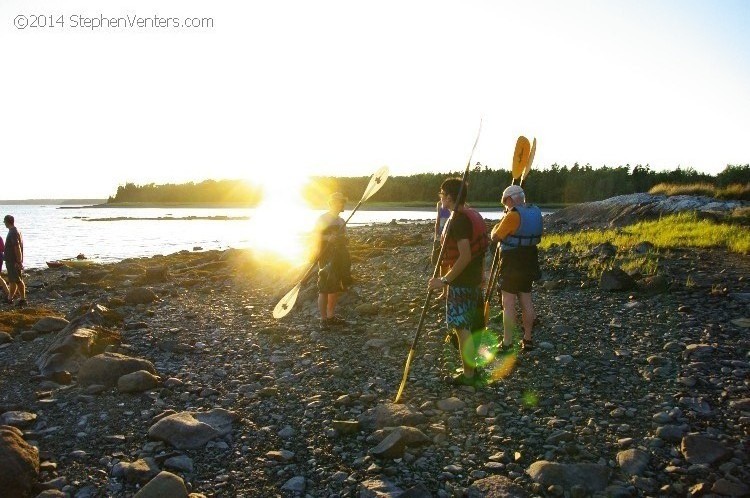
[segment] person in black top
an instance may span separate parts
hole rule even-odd
[[[4,254],[4,258],[8,274],[9,285],[8,302],[11,302],[17,293],[20,297],[17,306],[26,306],[26,292],[25,285],[21,277],[23,268],[23,240],[21,234],[14,225],[14,218],[11,214],[4,217],[4,224],[9,230],[5,241]]]
[[[449,330],[456,334],[462,359],[463,373],[453,378],[453,383],[459,385],[474,385],[477,381],[475,373],[475,362],[476,352],[471,332],[483,326],[482,285],[484,254],[488,242],[485,223],[480,215],[474,210],[465,206],[467,187],[465,183],[460,200],[458,197],[462,182],[461,178],[448,178],[441,186],[440,195],[447,207],[455,212],[447,230],[443,235],[445,239],[445,249],[442,263],[450,266],[450,270],[440,278],[431,278],[428,283],[429,289],[438,290],[448,285],[446,304],[446,323]]]

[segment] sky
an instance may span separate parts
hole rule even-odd
[[[509,168],[517,136],[538,138],[534,168],[589,163],[594,167],[645,164],[656,170],[692,167],[715,175],[727,165],[750,163],[750,2],[743,0],[594,0],[334,1],[329,0],[227,1],[143,1],[3,0],[0,4],[0,162],[5,172],[1,199],[50,198],[103,198],[114,194],[118,185],[245,178],[276,187],[309,175],[367,176],[386,164],[394,175],[463,170],[482,118],[481,140],[472,159],[492,168]],[[211,19],[202,27],[174,27],[188,19]]]

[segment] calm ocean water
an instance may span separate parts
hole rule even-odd
[[[254,247],[257,240],[272,238],[277,231],[296,230],[289,225],[298,226],[296,236],[301,243],[303,233],[313,226],[315,218],[323,211],[306,211],[303,216],[276,215],[274,220],[263,214],[264,222],[259,228],[253,225],[253,219],[260,219],[255,209],[237,208],[94,208],[86,207],[61,209],[57,206],[5,205],[0,207],[4,214],[15,215],[16,225],[23,234],[25,247],[25,267],[30,268],[45,267],[47,261],[74,257],[80,253],[102,262],[114,262],[125,258],[168,254],[183,250],[193,250],[197,245],[205,250]],[[434,218],[434,210],[359,210],[349,223],[353,228],[374,223],[387,223],[394,219],[431,222]],[[498,219],[501,213],[497,211],[479,210],[486,219]],[[214,220],[200,219],[179,219],[188,217],[214,217],[247,218]],[[113,220],[113,218],[141,218],[136,220]],[[346,218],[350,211],[345,211],[342,216]],[[90,221],[103,218],[109,221]],[[167,217],[174,219],[157,219]]]

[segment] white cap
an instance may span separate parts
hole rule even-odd
[[[525,199],[525,194],[522,188],[518,185],[510,185],[502,192],[501,202],[505,200],[506,198],[511,197],[515,202],[524,201]]]

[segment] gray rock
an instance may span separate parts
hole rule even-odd
[[[406,426],[402,426],[395,429],[374,448],[371,451],[373,455],[384,458],[399,458],[403,456],[404,451],[407,446],[414,446],[421,445],[431,442],[430,438],[416,428]]]
[[[11,343],[13,340],[12,336],[8,333],[3,331],[0,331],[0,344],[4,344]]]
[[[162,418],[149,428],[148,434],[150,438],[164,441],[179,449],[195,449],[203,447],[207,442],[231,431],[232,422],[238,418],[236,414],[223,409],[219,408],[204,412],[197,413],[187,412],[182,412]]]
[[[750,487],[747,485],[742,483],[729,481],[729,479],[721,478],[714,483],[711,489],[712,492],[720,495],[742,497],[750,494]]]
[[[40,466],[38,450],[24,441],[21,431],[15,427],[5,426],[0,426],[0,489],[4,496],[23,497],[30,496],[38,481]]]
[[[474,481],[467,489],[464,496],[467,498],[525,498],[530,494],[521,487],[515,484],[507,477],[498,475],[495,475]]]
[[[692,464],[710,464],[730,458],[732,454],[732,450],[725,447],[722,443],[701,435],[694,434],[690,434],[682,438],[681,447],[681,451],[686,460]]]
[[[164,462],[164,466],[167,468],[187,473],[192,473],[194,469],[194,464],[192,459],[185,455],[179,455],[168,458]]]
[[[132,305],[145,304],[149,304],[153,302],[158,300],[158,296],[150,289],[142,287],[138,287],[132,289],[127,292],[124,299],[127,304]]]
[[[656,431],[656,436],[664,441],[676,443],[681,441],[684,435],[687,430],[687,428],[683,426],[669,425],[665,425],[660,427]]]
[[[11,426],[23,429],[29,427],[37,419],[37,415],[34,413],[19,411],[9,411],[0,415],[0,425],[4,425]]]
[[[634,279],[620,268],[613,268],[613,269],[602,272],[599,283],[600,290],[608,291],[627,291],[635,288],[637,284]]]
[[[650,460],[650,455],[644,451],[637,449],[629,449],[618,452],[616,459],[618,464],[626,474],[641,476],[647,468]]]
[[[66,327],[69,323],[69,321],[65,319],[60,317],[56,317],[48,316],[49,317],[44,317],[35,323],[32,327],[32,329],[40,333],[45,333],[56,332]]]
[[[692,411],[700,415],[705,415],[703,416],[711,415],[712,410],[709,404],[704,400],[700,398],[690,397],[683,397],[678,400],[679,407]]]
[[[145,370],[140,370],[121,376],[117,382],[117,387],[120,392],[129,393],[140,392],[155,388],[158,384],[159,377],[156,376]]]
[[[466,403],[460,399],[455,397],[450,397],[452,398],[442,399],[437,402],[437,408],[443,411],[451,412],[452,411],[462,410],[466,405]]]
[[[407,405],[388,403],[375,406],[358,417],[361,427],[367,430],[373,430],[386,427],[407,426],[414,426],[426,423],[428,419],[425,415],[415,410],[411,407]]]
[[[162,471],[147,483],[139,492],[135,494],[134,498],[187,498],[188,494],[187,489],[184,483],[183,479],[169,472]]]
[[[744,399],[735,400],[730,402],[730,407],[742,411],[750,411],[750,398],[742,398]]]
[[[305,491],[306,485],[306,480],[304,476],[295,476],[287,481],[282,487],[281,489],[285,491],[289,491],[293,493],[301,495]]]
[[[587,463],[567,464],[563,464],[543,460],[532,463],[527,472],[533,481],[548,487],[555,485],[561,486],[568,489],[574,486],[581,486],[589,492],[598,492],[604,490],[608,484],[610,471],[605,465]]]
[[[124,479],[127,482],[135,484],[145,484],[159,473],[159,468],[153,458],[147,457],[148,458],[139,459],[133,462],[121,461],[114,465],[111,472],[112,477]]]
[[[393,483],[387,480],[381,479],[370,479],[359,483],[359,489],[358,498],[375,498],[400,497],[404,491]]]
[[[152,374],[156,374],[156,370],[151,362],[144,359],[134,358],[121,354],[108,352],[91,357],[81,366],[78,377],[79,383],[84,386],[95,384],[104,385],[108,387],[113,387],[117,385],[118,379],[124,375],[141,370],[145,370]]]

